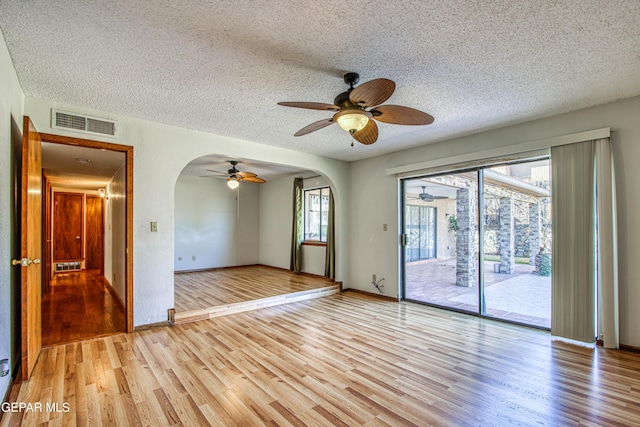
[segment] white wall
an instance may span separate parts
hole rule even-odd
[[[389,164],[386,155],[351,163],[351,197],[349,204],[351,219],[349,234],[351,258],[347,288],[354,288],[377,293],[379,291],[372,285],[373,273],[378,281],[384,278],[384,295],[397,297],[399,250],[399,185],[398,181],[385,175],[385,171]],[[387,231],[384,231],[384,224],[387,224]]]
[[[123,164],[120,168],[114,175],[107,187],[106,215],[105,234],[105,270],[104,275],[113,288],[123,304],[126,304],[126,164]]]
[[[325,265],[326,247],[322,246],[302,245],[301,250],[301,272],[317,275],[324,276],[325,272]]]
[[[259,200],[260,185],[246,182],[239,184],[239,209],[236,191],[228,188],[224,179],[206,178],[180,175],[175,185],[174,200],[175,205],[174,232],[175,247],[174,254],[175,271],[194,270],[230,266],[258,264],[259,260],[260,205]]]
[[[16,327],[20,319],[19,281],[20,267],[12,267],[9,261],[13,258],[12,247],[12,242],[20,237],[11,234],[11,225],[15,218],[13,208],[12,173],[16,172],[11,169],[12,155],[12,142],[17,142],[21,139],[24,104],[24,96],[3,37],[0,34],[0,185],[0,261],[0,318],[0,359],[9,359],[11,371],[9,375],[0,378],[0,400],[5,396],[13,372],[13,368],[19,354],[20,346],[20,337],[17,333]]]
[[[640,303],[640,262],[640,223],[637,219],[640,211],[640,193],[637,189],[640,175],[640,96],[630,99],[478,134],[355,162],[351,166],[351,227],[349,235],[351,242],[351,259],[349,275],[349,286],[370,291],[371,273],[377,273],[379,277],[385,277],[385,294],[397,295],[398,283],[398,183],[395,177],[386,175],[386,169],[488,149],[606,127],[613,127],[612,143],[617,176],[619,268],[620,306],[620,343],[640,347],[640,311],[636,308]],[[389,233],[383,233],[380,224],[389,223]]]
[[[260,213],[259,263],[266,265],[287,269],[290,267],[290,255],[292,220],[292,212],[293,176],[287,176],[268,181],[262,185],[259,196],[260,202]]]
[[[437,200],[433,202],[437,209],[437,257],[442,259],[454,257],[456,252],[456,237],[455,233],[449,231],[449,221],[450,215],[456,215],[456,201],[452,199],[444,199],[442,200]]]
[[[293,183],[295,176],[287,176],[269,181],[261,186],[260,191],[260,264],[273,266],[288,269],[290,265],[291,232],[293,211]],[[326,248],[319,246],[309,246],[303,245],[301,251],[302,262],[301,271],[307,273],[319,275],[324,275],[324,271]],[[328,179],[322,176],[303,180],[303,188],[315,188],[329,185]],[[316,174],[306,173],[300,176],[311,176]]]
[[[84,134],[50,128],[50,108],[58,108],[71,112],[118,120],[118,138],[91,138],[99,140],[134,146],[134,156],[133,247],[130,251],[134,258],[134,326],[167,321],[167,309],[174,307],[173,279],[174,265],[174,190],[176,181],[184,166],[194,159],[209,154],[216,154],[230,157],[269,162],[298,167],[320,173],[328,178],[335,186],[334,195],[338,209],[336,213],[337,259],[337,280],[343,280],[348,259],[343,229],[348,229],[348,215],[346,207],[349,196],[349,167],[347,163],[291,150],[282,149],[242,140],[177,127],[40,99],[27,97],[25,101],[25,113],[30,115],[39,131],[86,138]],[[150,221],[158,222],[158,232],[150,232]]]

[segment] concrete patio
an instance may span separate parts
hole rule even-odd
[[[532,265],[516,264],[514,274],[494,273],[494,262],[484,262],[486,315],[545,328],[551,328],[551,278],[536,275]],[[406,298],[419,301],[476,313],[478,312],[479,289],[476,282],[476,286],[464,287],[456,285],[456,258],[435,259],[406,263]]]

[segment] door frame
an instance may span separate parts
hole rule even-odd
[[[120,152],[125,153],[126,179],[126,235],[125,239],[126,243],[125,256],[126,254],[125,269],[125,316],[126,332],[130,333],[134,331],[133,312],[133,202],[133,147],[125,145],[66,136],[44,133],[39,133],[43,142],[75,146]]]

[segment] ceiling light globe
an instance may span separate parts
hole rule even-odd
[[[368,122],[370,117],[370,113],[360,110],[354,109],[356,110],[345,110],[340,112],[336,114],[334,118],[342,129],[349,132],[356,132],[362,129],[366,126]]]
[[[235,179],[229,178],[227,181],[227,185],[229,188],[234,189],[238,188],[239,184],[239,181]]]

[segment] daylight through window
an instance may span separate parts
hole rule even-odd
[[[304,240],[326,242],[327,234],[328,215],[330,187],[323,187],[321,188],[310,189],[304,191]]]

